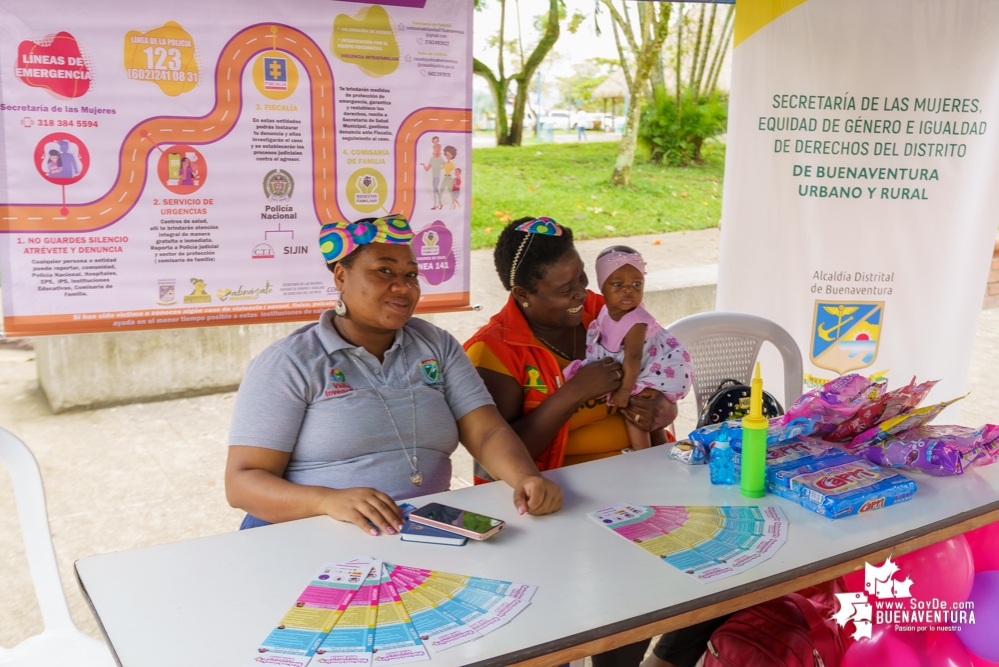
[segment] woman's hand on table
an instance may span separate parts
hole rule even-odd
[[[404,519],[401,511],[394,501],[387,495],[372,488],[359,487],[342,489],[329,489],[321,504],[321,511],[336,520],[353,523],[366,533],[377,536],[381,533],[394,534],[402,529]]]
[[[543,515],[558,511],[562,505],[562,489],[556,484],[538,474],[528,476],[521,480],[515,487],[513,497],[514,503],[520,514]]]
[[[486,405],[472,411],[458,420],[460,440],[469,452],[493,477],[504,481],[514,489],[513,498],[515,506],[520,514],[529,513],[533,515],[547,514],[557,511],[562,506],[562,491],[556,484],[542,477],[524,445],[494,405]]]
[[[646,388],[636,395],[631,396],[627,408],[621,411],[627,420],[635,424],[641,429],[649,432],[664,428],[673,423],[677,415],[677,405],[669,401],[662,393],[650,388]]]
[[[613,392],[620,388],[623,371],[620,363],[614,361],[609,356],[582,366],[565,386],[576,391],[581,403]]]

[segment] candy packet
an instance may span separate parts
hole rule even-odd
[[[882,442],[907,431],[927,424],[938,416],[948,406],[964,398],[963,395],[952,400],[913,410],[882,422],[858,435],[846,447],[853,449],[864,446],[870,446]]]
[[[992,463],[999,459],[999,426],[989,424],[977,429],[950,425],[927,425],[910,430],[864,450],[862,455],[875,464],[940,476],[958,475],[968,468]]]
[[[671,457],[680,462],[689,465],[702,465],[708,463],[708,454],[709,445],[705,446],[686,440],[680,440],[673,444],[669,451]]]
[[[912,410],[922,402],[938,381],[930,381],[917,385],[915,375],[909,384],[886,393],[868,405],[860,409],[854,416],[838,425],[825,439],[835,442],[848,442],[858,435],[877,424]]]
[[[803,436],[799,436],[789,440],[768,444],[766,452],[766,481],[769,486],[774,472],[793,462],[800,463],[830,456],[838,456],[845,455],[842,451],[820,440]],[[741,467],[741,442],[740,449],[734,452],[735,476],[736,481],[740,479]]]
[[[831,433],[837,426],[854,416],[862,409],[880,398],[886,387],[885,383],[873,383],[868,379],[857,374],[848,374],[827,383],[822,387],[803,394],[788,410],[783,418],[785,424],[800,418],[809,418],[817,424],[813,433],[817,435],[825,435]]]
[[[776,417],[769,420],[767,439],[766,441],[768,446],[781,442],[785,442],[797,437],[810,435],[816,426],[814,421],[804,417],[785,422],[783,417]],[[707,450],[715,439],[724,425],[729,437],[730,445],[736,452],[741,451],[742,437],[742,425],[740,420],[730,420],[730,421],[707,425],[690,433],[689,440]]]
[[[833,519],[882,508],[911,499],[917,489],[916,483],[888,468],[883,468],[870,462],[845,453],[834,454],[803,459],[782,467],[779,481],[768,479],[767,490],[782,497],[795,501],[804,508]]]

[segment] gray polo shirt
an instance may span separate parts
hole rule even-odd
[[[451,477],[451,455],[458,445],[457,420],[474,409],[494,402],[458,341],[446,331],[414,317],[398,333],[382,364],[370,353],[343,340],[332,326],[333,311],[326,311],[316,323],[298,329],[288,337],[273,344],[251,361],[238,391],[229,436],[229,445],[245,445],[292,452],[283,478],[295,483],[335,488],[372,487],[398,499],[448,490]],[[417,468],[425,475],[419,488],[410,481],[412,471],[393,427],[393,418],[410,456],[414,453],[413,407],[408,386],[415,397]]]

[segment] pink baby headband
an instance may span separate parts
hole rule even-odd
[[[596,262],[597,285],[598,289],[602,289],[605,281],[613,272],[622,266],[627,265],[631,265],[638,269],[644,276],[645,272],[645,262],[641,255],[637,253],[631,253],[620,251],[615,251],[598,258]]]

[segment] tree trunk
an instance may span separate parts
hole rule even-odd
[[[623,135],[611,180],[615,186],[631,186],[631,167],[634,161],[642,110],[641,101],[660,51],[667,35],[670,12],[670,3],[656,3],[659,9],[659,19],[656,21],[654,8],[650,5],[641,9],[646,12],[642,17],[641,47],[634,36],[627,18],[627,3],[622,4],[626,12],[623,16],[609,0],[602,0],[611,12],[615,25],[620,24],[625,33],[634,58],[634,71],[628,79],[629,101]],[[622,66],[627,73],[628,63],[621,51]]]
[[[695,102],[702,93],[702,83],[709,54],[711,49],[713,36],[713,31],[716,19],[717,4],[713,4],[704,45],[700,65],[699,63],[696,79],[692,84]]]
[[[473,59],[473,73],[481,76],[489,82],[497,108],[496,136],[497,146],[520,146],[523,138],[523,121],[525,109],[530,92],[530,84],[536,71],[556,42],[560,33],[559,14],[560,0],[549,0],[549,12],[547,26],[537,45],[525,61],[523,57],[523,39],[519,39],[522,68],[520,72],[509,77],[504,76],[503,45],[505,18],[506,0],[500,0],[501,8],[501,21],[499,33],[499,55],[498,68],[499,76],[495,75],[486,65],[477,59]],[[508,123],[505,106],[507,93],[512,80],[517,83],[512,117]],[[517,4],[519,32],[519,1]]]
[[[676,86],[675,91],[675,95],[677,126],[679,130],[682,109],[681,104],[682,91],[681,76],[681,66],[683,49],[682,45],[683,37],[684,4],[680,2],[679,7],[677,30],[677,45],[675,69]]]
[[[496,105],[496,123],[495,130],[497,145],[505,145],[508,134],[508,125],[505,104],[505,100],[509,81],[495,76],[493,72],[483,63],[477,59],[473,59],[473,74],[483,77],[488,83]]]
[[[621,140],[612,178],[612,183],[617,186],[631,186],[631,168],[634,160],[637,144],[637,136],[641,114],[641,106],[639,102],[641,98],[641,90],[645,84],[646,75],[641,82],[636,75],[634,80],[638,85],[637,89],[633,89],[629,91],[631,102],[627,111],[624,133]]]
[[[627,89],[631,90],[632,84],[631,71],[619,35],[617,22],[612,20],[612,27],[616,45],[618,52]]]
[[[498,82],[493,88],[493,95],[496,102],[497,113],[496,114],[496,125],[495,130],[497,146],[508,145],[509,129],[508,120],[505,107],[505,103],[507,87],[507,82]]]
[[[517,146],[521,146],[523,135],[523,122],[525,111],[526,103],[530,93],[530,79],[518,78],[513,113],[509,125],[509,130],[506,143],[502,145]]]
[[[734,5],[727,14],[720,33],[720,38],[710,65],[707,78],[706,94],[710,95],[715,89],[717,81],[717,72],[720,71],[720,62],[723,58],[728,46],[728,40],[729,26],[734,13]]]
[[[706,6],[702,3],[700,14],[698,21],[698,29],[693,52],[688,80],[691,86],[696,79],[697,66],[700,59],[700,55],[705,17]]]

